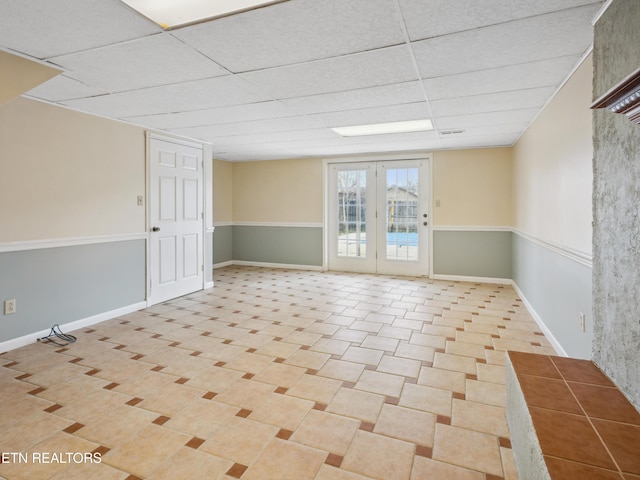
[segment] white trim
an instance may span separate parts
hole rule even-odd
[[[452,281],[461,282],[480,283],[484,283],[502,285],[510,285],[514,282],[510,279],[503,278],[485,277],[464,276],[454,275],[434,274],[430,277],[435,280]]]
[[[146,301],[137,303],[78,320],[61,325],[60,326],[65,333],[89,326],[114,318],[130,313],[146,308]],[[37,339],[50,334],[50,328],[5,341],[0,343],[0,352],[4,352],[25,346],[37,341]]]
[[[592,21],[592,25],[595,26],[595,25],[600,19],[613,2],[613,0],[608,0],[601,8]]]
[[[242,221],[238,222],[233,222],[231,226],[248,226],[271,227],[290,227],[313,228],[322,228],[324,223],[320,222],[312,222],[306,223],[302,222],[298,223],[290,222],[259,222]]]
[[[203,288],[204,290],[209,289],[214,287],[214,281],[209,281],[211,282],[205,282],[204,288]]]
[[[306,265],[286,264],[276,263],[260,262],[244,261],[240,261],[234,260],[231,265],[245,266],[249,266],[271,268],[284,269],[299,270],[322,271],[322,266]]]
[[[147,240],[147,233],[136,233],[134,234],[127,234],[83,237],[73,237],[54,239],[33,240],[14,242],[6,242],[0,243],[0,253],[19,251],[54,248],[94,244],[126,241],[135,240]]]
[[[558,354],[567,357],[569,356],[539,315],[525,296],[516,283],[512,280],[512,286],[522,301],[525,306],[536,322],[539,327]]]
[[[465,225],[461,226],[451,225],[435,225],[431,227],[433,231],[491,231],[508,232],[512,232],[514,228],[507,226],[475,226]]]
[[[214,233],[215,229],[215,225],[214,227],[208,227],[205,229],[205,233]]]
[[[515,228],[511,230],[516,234],[544,248],[590,268],[592,268],[592,254],[580,251],[561,245],[534,237]]]
[[[230,261],[221,262],[213,264],[213,269],[221,268],[234,265],[234,261],[232,260],[228,260]]]
[[[367,162],[383,161],[404,160],[428,160],[433,157],[433,153],[422,151],[416,151],[412,152],[399,152],[375,154],[364,154],[344,155],[340,155],[333,157],[326,157],[322,159],[326,164],[335,163],[344,163]]]
[[[216,227],[220,227],[233,226],[233,222],[214,222],[214,226]]]

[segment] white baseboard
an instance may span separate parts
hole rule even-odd
[[[209,289],[214,287],[214,282],[212,281],[210,282],[205,282],[203,289]]]
[[[534,319],[545,336],[549,341],[558,354],[565,357],[569,356],[561,345],[554,336],[550,330],[546,325],[540,316],[535,310],[516,283],[512,281],[512,285],[515,291],[517,292],[523,303]]]
[[[213,265],[213,269],[221,268],[234,265],[234,263],[231,259],[230,261],[221,262],[214,264]]]
[[[146,308],[146,301],[134,304],[106,312],[82,319],[60,325],[60,328],[66,333],[96,324],[116,317],[137,311]],[[12,339],[0,343],[0,352],[5,352],[28,345],[49,334],[51,329],[50,328]]]
[[[305,265],[287,264],[275,263],[261,262],[243,261],[233,260],[235,261],[223,262],[218,264],[214,264],[214,269],[224,266],[236,265],[241,266],[248,266],[270,268],[287,269],[296,270],[319,271],[323,271],[322,266]]]
[[[485,277],[463,276],[453,275],[433,274],[431,278],[435,280],[454,281],[464,282],[479,283],[484,283],[504,285],[511,285],[513,280],[504,278]]]

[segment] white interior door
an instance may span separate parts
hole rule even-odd
[[[330,270],[409,275],[429,275],[429,244],[428,165],[426,159],[377,162],[341,163],[329,165],[328,200],[328,266]]]
[[[185,144],[170,140],[151,137],[149,144],[149,279],[148,305],[155,304],[202,289],[204,285],[203,192],[203,146]]]

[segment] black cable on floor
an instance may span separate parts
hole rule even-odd
[[[59,346],[65,346],[71,343],[76,342],[77,338],[72,335],[63,333],[57,323],[51,329],[49,335],[39,338],[38,337],[38,342],[49,342]],[[62,340],[67,343],[59,343],[56,339]]]

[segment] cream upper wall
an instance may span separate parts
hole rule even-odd
[[[231,163],[226,161],[213,159],[213,218],[214,224],[227,223],[232,222],[233,218],[232,204],[233,202],[233,188],[232,184],[233,174],[233,167]]]
[[[53,77],[61,73],[61,70],[21,57],[14,55],[4,51],[0,51],[0,105],[5,104]]]
[[[0,242],[5,242],[138,233],[145,233],[145,208],[137,205],[137,195],[145,195],[145,138],[143,129],[23,98],[18,98],[0,108],[0,177],[3,181],[0,190]]]
[[[433,167],[433,226],[510,226],[512,222],[512,148],[489,148],[462,150],[440,151],[434,152]],[[440,206],[436,206],[439,200]]]
[[[591,254],[592,220],[592,116],[589,108],[592,94],[592,60],[590,55],[582,64],[516,144],[514,148],[514,226],[519,230],[536,238],[586,253]]]
[[[322,159],[294,159],[285,160],[232,163],[233,180],[232,195],[232,217],[234,222],[312,223],[323,223],[323,166]]]

